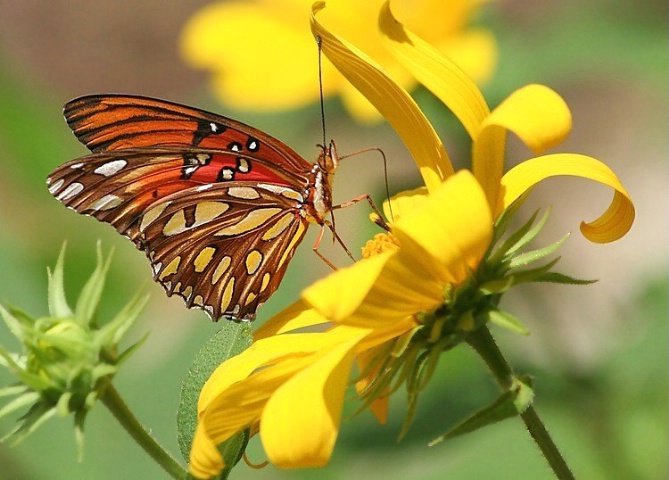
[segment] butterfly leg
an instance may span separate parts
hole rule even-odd
[[[333,206],[332,210],[350,207],[351,206],[364,200],[367,200],[376,215],[374,222],[386,231],[390,231],[390,227],[383,218],[383,215],[378,207],[371,197],[367,193],[359,196],[342,203]]]
[[[322,224],[321,228],[317,238],[312,248],[315,254],[325,263],[336,272],[337,268],[318,250],[325,230],[325,224]],[[351,257],[351,254],[344,245],[344,248]],[[340,242],[341,244],[341,239]]]

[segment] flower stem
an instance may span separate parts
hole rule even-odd
[[[511,387],[514,374],[510,366],[499,349],[487,326],[483,326],[470,334],[467,340],[471,347],[480,355],[492,372],[499,386],[506,391]],[[563,458],[533,406],[532,404],[520,415],[528,431],[550,465],[557,478],[561,480],[574,480],[574,476]]]
[[[135,417],[127,406],[114,386],[110,383],[101,399],[103,403],[110,411],[133,439],[174,479],[183,479],[187,478],[187,473],[182,467],[146,430]]]

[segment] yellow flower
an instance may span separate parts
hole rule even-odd
[[[440,353],[464,341],[470,333],[489,321],[514,322],[497,309],[501,292],[516,281],[527,281],[546,272],[554,263],[513,276],[508,273],[527,264],[529,256],[514,264],[502,247],[492,250],[493,226],[502,213],[539,181],[557,175],[570,175],[595,180],[614,189],[614,199],[608,210],[597,220],[581,226],[582,233],[592,241],[607,242],[622,237],[630,227],[635,213],[628,194],[610,169],[596,159],[574,153],[534,157],[504,173],[504,146],[507,130],[515,133],[538,154],[562,141],[572,125],[568,109],[558,95],[546,87],[533,84],[516,92],[492,112],[473,82],[459,68],[394,20],[386,4],[381,11],[380,24],[387,46],[416,79],[432,90],[460,119],[472,137],[473,171],[454,172],[442,142],[406,91],[389,77],[376,62],[346,41],[334,35],[312,16],[313,33],[323,39],[323,51],[344,76],[369,99],[401,136],[419,167],[427,187],[403,194],[393,200],[392,234],[375,239],[364,249],[366,258],[347,268],[341,269],[305,290],[302,299],[267,322],[256,334],[253,347],[222,364],[205,384],[198,405],[199,419],[191,453],[191,473],[200,479],[215,475],[224,467],[217,446],[243,429],[258,431],[270,462],[282,467],[322,467],[329,459],[339,430],[345,390],[354,361],[358,364],[357,392],[382,423],[386,419],[388,396],[406,379],[411,403],[427,382]],[[314,14],[324,9],[323,2],[314,5]],[[547,247],[542,256],[554,251]]]
[[[308,10],[313,0],[267,0],[239,1],[212,3],[202,9],[190,19],[184,28],[181,44],[184,58],[193,66],[211,71],[213,90],[223,103],[239,108],[259,110],[295,108],[317,100],[318,88],[316,46],[308,28]],[[455,0],[447,2],[432,0],[397,0],[392,4],[396,14],[441,52],[454,57],[477,81],[483,81],[491,75],[496,59],[496,44],[488,31],[466,26],[477,11],[482,0]],[[353,42],[385,67],[405,89],[413,89],[417,83],[383,46],[379,39],[377,24],[381,0],[366,1],[338,0],[329,4],[338,32]],[[378,121],[382,118],[363,96],[337,73],[331,64],[324,63],[324,94],[340,95],[347,108],[356,119],[364,121]]]
[[[369,369],[378,368],[381,352],[396,350],[421,326],[412,315],[417,311],[430,311],[443,304],[445,287],[460,285],[478,265],[489,246],[492,236],[492,217],[483,192],[470,172],[462,172],[446,182],[417,208],[394,224],[393,231],[402,248],[386,250],[339,271],[306,291],[304,298],[265,324],[255,335],[256,342],[246,351],[220,365],[202,389],[198,405],[199,420],[191,452],[190,470],[197,478],[207,478],[220,472],[224,466],[216,446],[245,428],[257,428],[269,460],[279,467],[314,467],[324,465],[330,458],[338,432],[345,392],[353,362],[357,360],[366,377],[358,382],[358,390],[363,391],[375,378]],[[369,399],[372,409],[381,422],[385,420],[387,391]],[[325,307],[320,301],[317,310],[309,307],[312,297],[322,298],[324,289],[334,284],[338,287]]]
[[[608,209],[595,221],[580,224],[583,235],[593,242],[604,243],[616,240],[628,233],[634,219],[634,207],[629,195],[614,173],[599,160],[580,154],[557,154],[543,155],[528,159],[504,173],[505,145],[508,132],[513,132],[537,155],[561,143],[571,130],[571,115],[564,101],[553,90],[541,85],[528,85],[513,93],[492,112],[482,94],[471,79],[451,60],[442,56],[435,48],[418,37],[394,18],[386,2],[382,8],[379,23],[387,49],[393,53],[398,61],[422,84],[434,93],[460,120],[472,139],[472,171],[484,189],[495,218],[539,182],[550,177],[565,175],[590,179],[612,188],[615,195]],[[435,191],[444,180],[453,174],[453,168],[445,148],[432,126],[407,92],[399,85],[374,61],[350,43],[334,35],[312,16],[312,31],[323,39],[323,52],[348,80],[374,105],[400,136],[419,167],[428,190]],[[313,6],[326,22],[331,17],[321,1]]]

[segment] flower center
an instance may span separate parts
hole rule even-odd
[[[372,239],[368,240],[364,247],[362,249],[362,258],[369,258],[376,255],[387,252],[393,252],[399,250],[399,244],[395,236],[390,233],[380,233],[375,235]]]

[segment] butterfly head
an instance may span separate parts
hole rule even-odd
[[[339,165],[339,159],[334,141],[333,139],[327,149],[325,146],[318,145],[321,149],[321,153],[319,156],[317,163],[326,174],[334,176],[334,174]],[[330,183],[332,181],[330,178]]]

